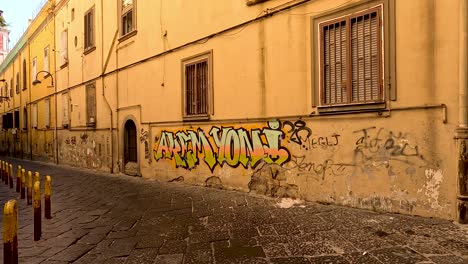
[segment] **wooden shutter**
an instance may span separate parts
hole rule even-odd
[[[45,121],[45,125],[46,127],[50,127],[50,99],[48,98],[46,98],[44,102],[44,109]]]
[[[44,50],[44,64],[43,69],[48,72],[49,72],[49,46],[47,46]]]
[[[27,64],[25,58],[23,61],[23,90],[27,88]]]
[[[38,124],[38,119],[37,104],[33,104],[32,107],[32,126],[35,128],[37,128]]]
[[[32,73],[32,81],[36,80],[37,74],[37,57],[34,57],[32,61],[32,70],[31,75]]]
[[[68,93],[63,93],[62,96],[62,125],[64,126],[68,126],[69,122],[69,104]]]
[[[64,31],[62,31],[60,40],[60,49],[61,47],[60,54],[60,64],[62,65],[67,63],[68,61],[68,31],[66,30]]]
[[[94,19],[93,15],[94,13],[94,9],[90,9],[86,14],[84,19],[85,23],[84,25],[85,35],[85,49],[88,49],[94,46],[94,31],[93,33],[94,27]]]
[[[380,17],[378,9],[371,12],[359,15],[351,18],[351,34],[352,38],[351,45],[352,75],[352,102],[367,102],[376,101],[382,99],[381,91],[380,54],[380,29],[379,25]]]
[[[323,57],[323,68],[324,72],[323,79],[323,104],[335,104],[346,103],[348,99],[347,75],[347,43],[346,24],[346,20],[342,20],[322,27],[324,52]]]

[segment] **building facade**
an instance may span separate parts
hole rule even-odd
[[[338,1],[316,0],[181,1],[101,0],[50,0],[46,4],[15,48],[11,58],[0,66],[0,76],[10,81],[18,71],[21,79],[25,60],[26,85],[3,104],[4,125],[11,113],[14,125],[2,126],[2,152],[6,154],[111,172],[227,189],[232,189],[276,197],[289,197],[369,209],[468,221],[468,187],[466,142],[468,125],[468,65],[467,46],[468,4],[462,0],[344,0]],[[8,91],[15,85],[5,81],[2,88]],[[16,110],[20,121],[16,130]]]

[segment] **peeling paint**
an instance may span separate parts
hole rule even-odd
[[[441,183],[443,180],[443,174],[442,170],[425,169],[425,173],[426,179],[426,183],[424,186],[425,190],[425,194],[428,198],[428,201],[431,206],[431,208],[436,209],[440,208],[439,201],[439,191]]]

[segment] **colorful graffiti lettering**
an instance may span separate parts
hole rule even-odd
[[[281,123],[277,120],[267,122],[269,127],[248,130],[244,128],[222,127],[213,126],[207,135],[203,129],[180,131],[175,132],[162,131],[160,136],[156,141],[155,146],[153,151],[155,160],[167,159],[174,160],[177,167],[182,167],[187,169],[191,169],[197,166],[202,158],[212,172],[217,165],[223,166],[225,164],[232,167],[236,167],[240,165],[246,168],[249,166],[254,168],[262,161],[268,164],[275,164],[282,165],[290,160],[290,154],[288,150],[281,145],[284,133],[281,129]]]

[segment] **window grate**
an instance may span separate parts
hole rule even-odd
[[[208,60],[204,60],[193,64],[187,65],[185,69],[186,87],[186,115],[195,115],[208,114]]]

